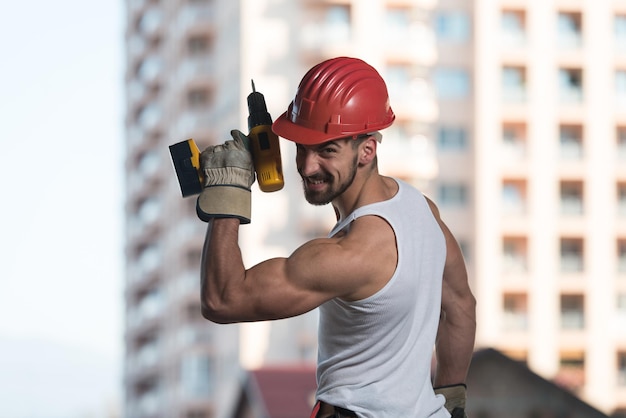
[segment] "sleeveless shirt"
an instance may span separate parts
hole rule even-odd
[[[395,178],[399,186],[397,194],[390,199],[358,208],[334,227],[329,236],[333,236],[340,231],[349,231],[351,222],[362,216],[377,216],[385,220],[395,232],[398,257],[396,270],[384,287],[372,296],[351,303],[337,297],[320,306],[318,342],[317,399],[338,406],[351,409],[361,418],[411,418],[434,417],[446,418],[450,416],[443,406],[445,399],[433,391],[431,380],[431,361],[440,315],[442,279],[446,253],[445,238],[422,192]]]

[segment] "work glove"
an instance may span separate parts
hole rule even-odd
[[[461,384],[452,385],[440,387],[434,389],[436,394],[440,394],[444,396],[446,401],[445,403],[445,407],[453,418],[468,418],[465,412],[466,396],[466,385],[461,383]]]
[[[251,213],[251,192],[250,187],[254,183],[255,177],[252,156],[248,149],[249,140],[240,130],[231,130],[232,140],[227,141],[223,144],[208,147],[200,155],[200,167],[203,173],[204,187],[197,200],[196,211],[199,218],[206,222],[213,218],[238,218],[242,224],[250,223]]]

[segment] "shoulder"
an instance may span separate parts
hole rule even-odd
[[[376,215],[365,215],[354,220],[348,232],[337,240],[346,255],[346,260],[352,271],[356,273],[356,279],[359,285],[353,288],[353,292],[344,297],[348,300],[357,300],[366,298],[374,294],[385,286],[394,273],[397,262],[397,252],[395,232],[386,220]]]

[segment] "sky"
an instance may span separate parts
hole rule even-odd
[[[123,1],[47,0],[21,1],[0,0],[0,183],[3,196],[0,205],[0,388],[3,417],[22,418],[106,418],[121,400],[121,362],[123,350],[123,96]]]

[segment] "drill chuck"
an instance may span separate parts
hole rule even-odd
[[[248,119],[248,129],[251,130],[255,127],[261,125],[272,125],[272,119],[270,114],[267,110],[266,102],[263,95],[255,89],[254,81],[252,81],[252,93],[247,97],[248,111],[249,114]]]

